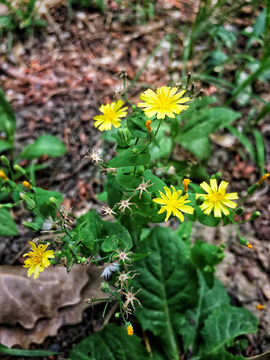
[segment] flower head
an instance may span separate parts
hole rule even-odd
[[[32,189],[32,187],[29,182],[25,181],[23,181],[23,186],[24,186],[30,190]]]
[[[114,102],[110,104],[102,105],[99,109],[103,114],[104,115],[99,115],[94,117],[95,122],[94,125],[97,128],[101,131],[108,130],[110,130],[112,125],[116,128],[120,127],[120,124],[121,118],[126,116],[128,112],[124,111],[128,108],[126,107],[120,109],[121,107],[124,103],[121,99],[116,102],[118,103]]]
[[[86,156],[82,159],[84,160],[86,158],[91,158],[92,160],[92,164],[93,162],[95,166],[96,165],[100,162],[98,161],[103,162],[103,161],[99,156],[99,152],[96,152],[94,149],[92,154],[91,155],[90,150],[89,148],[87,151],[87,152],[89,155],[90,156]]]
[[[188,194],[181,196],[182,192],[182,190],[177,190],[171,185],[172,190],[172,194],[169,188],[165,187],[164,188],[166,195],[165,195],[160,191],[159,191],[161,198],[157,198],[153,199],[153,201],[159,204],[163,205],[158,213],[160,214],[166,211],[167,211],[167,215],[165,221],[167,221],[171,214],[172,213],[174,214],[173,215],[178,217],[181,221],[184,221],[184,217],[182,213],[182,212],[190,214],[193,214],[194,210],[191,206],[185,205],[185,204],[190,202],[189,200],[185,200],[188,198]]]
[[[122,202],[116,203],[114,207],[117,205],[121,205],[119,206],[119,210],[121,210],[121,212],[124,212],[127,207],[131,212],[131,214],[130,217],[132,214],[132,208],[131,210],[130,205],[135,205],[139,210],[139,208],[136,203],[133,203],[129,202],[132,197],[132,196],[126,200],[125,200],[120,201]]]
[[[238,199],[238,193],[230,193],[226,194],[226,189],[229,183],[222,180],[218,188],[216,179],[210,179],[210,186],[205,182],[200,184],[204,191],[208,193],[207,195],[203,194],[196,194],[196,198],[202,195],[205,199],[204,203],[200,207],[204,214],[209,215],[214,208],[214,217],[221,217],[223,212],[225,215],[229,215],[229,211],[227,207],[234,209],[238,205],[232,201]]]
[[[103,267],[104,269],[101,275],[101,277],[106,279],[110,277],[113,273],[119,270],[119,264],[117,262],[114,262],[110,263],[105,263]]]
[[[111,214],[115,214],[116,216],[116,212],[114,212],[111,208],[103,206],[100,207],[100,208],[104,213],[101,215],[106,215],[108,214],[110,216],[114,216]]]
[[[112,257],[115,259],[118,257],[118,262],[123,261],[124,264],[127,265],[125,262],[125,260],[128,260],[129,263],[131,263],[131,259],[127,256],[129,255],[130,256],[129,254],[133,254],[133,252],[129,251],[130,252],[126,252],[128,245],[123,252],[120,248],[116,250],[116,253],[119,254]]]
[[[120,292],[126,296],[125,306],[127,309],[127,307],[130,302],[132,306],[135,311],[134,303],[133,302],[134,300],[138,301],[139,305],[142,307],[141,303],[140,302],[135,296],[140,290],[143,290],[141,289],[140,289],[136,292],[133,294],[133,288],[132,286],[130,292],[126,293],[124,292]]]
[[[144,191],[146,191],[150,196],[152,195],[148,192],[147,187],[149,187],[155,184],[156,183],[148,184],[151,180],[150,179],[145,183],[143,176],[142,178],[143,180],[141,184],[134,190],[134,195],[136,190],[137,192],[137,190],[140,191],[139,195],[139,199],[141,199],[142,193]]]
[[[117,287],[120,282],[120,290],[122,290],[124,283],[127,288],[128,286],[128,281],[129,279],[133,279],[136,275],[139,275],[139,273],[136,273],[131,276],[128,275],[132,272],[138,271],[136,270],[132,270],[128,272],[126,274],[124,270],[116,279],[117,280],[115,284]]]
[[[144,92],[139,98],[145,102],[138,103],[138,107],[142,107],[145,113],[148,117],[152,117],[157,114],[157,119],[164,119],[166,115],[171,118],[175,118],[175,114],[180,114],[182,110],[186,110],[189,106],[185,105],[180,105],[190,100],[190,97],[180,98],[184,95],[185,91],[184,89],[179,93],[177,93],[178,87],[171,88],[166,86],[164,86],[157,89],[156,93],[149,89]]]
[[[54,251],[52,250],[45,251],[49,244],[48,242],[46,245],[38,245],[38,248],[35,243],[29,241],[30,244],[32,249],[33,250],[28,253],[23,255],[23,257],[28,256],[30,257],[25,261],[24,266],[25,268],[29,268],[28,272],[28,276],[31,276],[34,272],[34,279],[38,278],[40,272],[44,271],[44,267],[49,267],[51,263],[48,259],[49,258],[54,258]]]

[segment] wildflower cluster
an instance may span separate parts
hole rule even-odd
[[[142,259],[149,254],[140,253],[140,243],[147,239],[148,230],[155,224],[166,222],[175,216],[175,221],[184,222],[186,217],[189,221],[197,220],[208,226],[216,226],[222,220],[224,225],[233,224],[239,237],[239,243],[251,249],[253,247],[239,233],[238,224],[245,221],[235,221],[234,214],[241,215],[243,208],[239,206],[246,197],[253,194],[257,189],[270,175],[269,173],[247,190],[246,196],[239,201],[237,192],[227,192],[229,183],[223,180],[219,182],[221,174],[217,173],[208,181],[201,182],[200,186],[196,184],[196,179],[191,176],[193,164],[189,164],[180,174],[172,164],[161,166],[159,160],[151,161],[155,149],[161,150],[159,132],[163,129],[162,137],[166,139],[170,123],[177,121],[180,114],[189,108],[188,102],[195,96],[199,97],[201,93],[195,94],[193,89],[189,90],[187,85],[184,91],[178,83],[171,86],[162,86],[155,91],[148,89],[140,95],[141,102],[134,106],[126,97],[125,85],[126,71],[119,74],[124,80],[124,90],[117,93],[123,99],[100,107],[101,114],[94,117],[94,125],[99,131],[118,130],[112,134],[117,143],[117,155],[107,163],[102,158],[101,151],[88,149],[85,157],[91,160],[90,166],[99,166],[106,179],[101,199],[100,214],[105,217],[101,217],[93,210],[77,218],[68,207],[62,204],[63,196],[36,187],[23,169],[15,164],[15,171],[28,178],[18,185],[14,182],[8,162],[1,158],[6,167],[0,170],[0,181],[3,189],[15,189],[20,196],[13,206],[23,201],[26,208],[34,213],[38,220],[23,223],[33,231],[52,234],[52,241],[43,243],[39,240],[30,241],[31,251],[25,254],[29,258],[24,262],[30,277],[33,273],[35,280],[45,268],[52,264],[66,267],[69,272],[75,264],[87,265],[91,263],[100,269],[101,284],[100,289],[109,296],[104,299],[106,303],[103,316],[111,299],[118,301],[119,309],[117,315],[122,317],[129,337],[133,334],[133,326],[126,318],[134,312],[136,303],[141,306],[141,288],[135,286],[140,274],[140,269],[133,268],[135,261]],[[125,102],[131,106],[132,112],[123,124],[128,108]],[[256,211],[247,222],[255,220],[259,215]],[[90,298],[86,301],[92,304],[99,299]],[[214,269],[205,265],[204,270],[210,272]],[[218,253],[217,258],[222,258],[223,254]],[[54,250],[46,250],[51,245]]]

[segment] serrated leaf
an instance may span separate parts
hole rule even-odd
[[[9,212],[5,209],[0,209],[0,236],[11,236],[18,235],[18,231],[15,223]]]
[[[148,164],[150,160],[150,155],[148,150],[142,153],[141,152],[145,149],[145,145],[137,145],[133,147],[133,149],[130,148],[126,150],[120,155],[112,159],[109,163],[109,167],[114,167],[116,168],[126,166],[136,166]],[[135,148],[137,149],[137,153],[133,153]]]
[[[136,296],[141,301],[142,307],[136,306],[136,310],[135,314],[139,320],[144,330],[150,330],[163,344],[164,349],[168,352],[168,358],[172,358],[178,356],[178,344],[177,335],[180,331],[181,325],[184,319],[183,314],[188,307],[193,307],[197,304],[197,299],[194,295],[197,290],[197,277],[195,269],[189,260],[185,257],[186,251],[186,247],[182,240],[169,228],[155,227],[148,236],[146,241],[140,247],[140,252],[151,253],[144,260],[136,263],[136,268],[140,268],[140,276],[134,277],[133,284],[136,289],[143,289]]]
[[[145,347],[141,346],[141,340],[136,335],[128,336],[126,331],[123,327],[118,327],[114,324],[109,324],[102,330],[93,334],[86,338],[73,348],[69,355],[68,360],[139,360],[149,360],[151,359],[148,354]]]
[[[204,322],[204,326],[200,333],[201,333],[202,341],[200,348],[199,354],[217,354],[224,349],[226,344],[233,340],[238,336],[249,333],[256,333],[258,323],[258,319],[247,310],[244,308],[240,308],[232,307],[228,305],[223,306],[218,308],[211,312],[211,313]]]
[[[64,155],[67,151],[65,146],[62,141],[61,141],[57,138],[54,136],[45,134],[45,135],[40,136],[34,143],[27,146],[22,152],[19,156],[19,158],[30,159],[34,159],[40,157],[44,155],[47,155],[51,157],[58,157]]]
[[[199,283],[200,287],[198,291],[198,295],[199,301],[197,309],[188,309],[185,314],[186,318],[186,321],[183,325],[181,331],[185,353],[189,347],[190,347],[194,354],[196,354],[199,346],[199,332],[203,326],[203,322],[209,315],[213,310],[218,308],[224,305],[230,305],[230,299],[226,291],[222,285],[216,277],[214,280],[214,286],[210,289],[207,285],[203,276],[201,272],[198,269],[197,274],[198,272]]]

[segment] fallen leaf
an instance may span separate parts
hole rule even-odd
[[[265,352],[267,353],[263,353],[263,354],[248,358],[245,359],[250,360],[270,360],[270,352]]]
[[[55,336],[60,327],[67,324],[75,324],[82,321],[82,312],[91,305],[85,303],[85,299],[90,297],[99,298],[109,297],[100,290],[100,270],[91,265],[88,269],[79,265],[73,267],[71,273],[67,274],[66,269],[59,267],[51,267],[39,275],[39,280],[25,278],[26,270],[18,266],[4,266],[0,267],[0,278],[10,276],[13,289],[17,287],[18,291],[17,296],[19,300],[13,299],[13,309],[9,305],[2,297],[6,291],[0,293],[0,308],[1,316],[4,310],[5,321],[9,320],[8,325],[0,324],[0,343],[10,347],[16,344],[20,345],[24,348],[28,348],[31,343],[41,343],[48,336]],[[25,322],[29,316],[33,324],[33,318],[37,320],[32,328],[26,328],[14,321],[18,312]],[[45,315],[35,314],[33,317],[31,307],[36,310],[35,301],[42,302],[45,312],[40,304],[38,308]],[[20,304],[21,299],[23,300],[24,311]],[[58,298],[64,299],[62,305]],[[28,294],[26,293],[32,287],[33,290]],[[22,299],[22,293],[26,298]],[[26,290],[22,288],[26,285]],[[17,285],[14,281],[17,280]],[[26,279],[29,283],[27,285]],[[94,303],[97,304],[102,301]]]

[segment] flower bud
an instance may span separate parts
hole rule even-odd
[[[3,208],[9,208],[9,209],[13,207],[13,204],[9,203],[5,203],[7,204],[0,204],[0,209]]]
[[[138,154],[138,149],[137,148],[133,148],[131,151],[132,154]]]
[[[125,143],[129,143],[129,137],[130,133],[128,129],[126,127],[125,129],[121,128],[120,128],[117,133],[121,140],[122,141]]]
[[[37,231],[41,229],[40,228],[38,224],[37,223],[33,223],[25,221],[21,223],[23,224],[23,225],[27,227],[31,230],[33,231]]]
[[[14,164],[14,170],[24,175],[26,174],[26,171],[20,166],[16,164],[15,166]]]
[[[28,210],[32,210],[35,209],[36,203],[35,205],[35,201],[25,194],[24,193],[20,193],[20,196],[22,200],[23,200],[25,205]]]
[[[196,205],[200,205],[199,206],[203,204],[205,200],[204,196],[199,196],[196,200]]]
[[[254,220],[258,219],[261,215],[262,214],[258,211],[254,211],[251,215],[250,220]]]
[[[240,215],[242,215],[244,211],[244,208],[242,207],[240,207],[235,210],[235,214]]]
[[[60,207],[60,205],[57,199],[53,197],[52,196],[49,200],[50,203],[54,209],[58,210]]]
[[[220,180],[219,179],[221,178],[222,174],[221,172],[217,172],[217,173],[212,175],[211,178],[212,179]]]
[[[2,161],[4,165],[9,166],[10,165],[10,161],[7,159],[5,155],[2,155],[1,157],[1,161]]]
[[[132,109],[135,113],[137,111],[137,107],[134,105],[132,105]]]
[[[8,180],[8,178],[2,169],[0,171],[0,178],[4,180],[4,181]]]
[[[29,182],[25,181],[23,181],[23,186],[24,186],[30,190],[32,189],[32,187]]]
[[[108,283],[104,282],[103,281],[100,285],[100,290],[104,292],[105,293],[107,293],[110,289]]]
[[[240,244],[245,246],[249,248],[250,249],[252,249],[252,245],[244,238],[240,238],[239,241]]]

